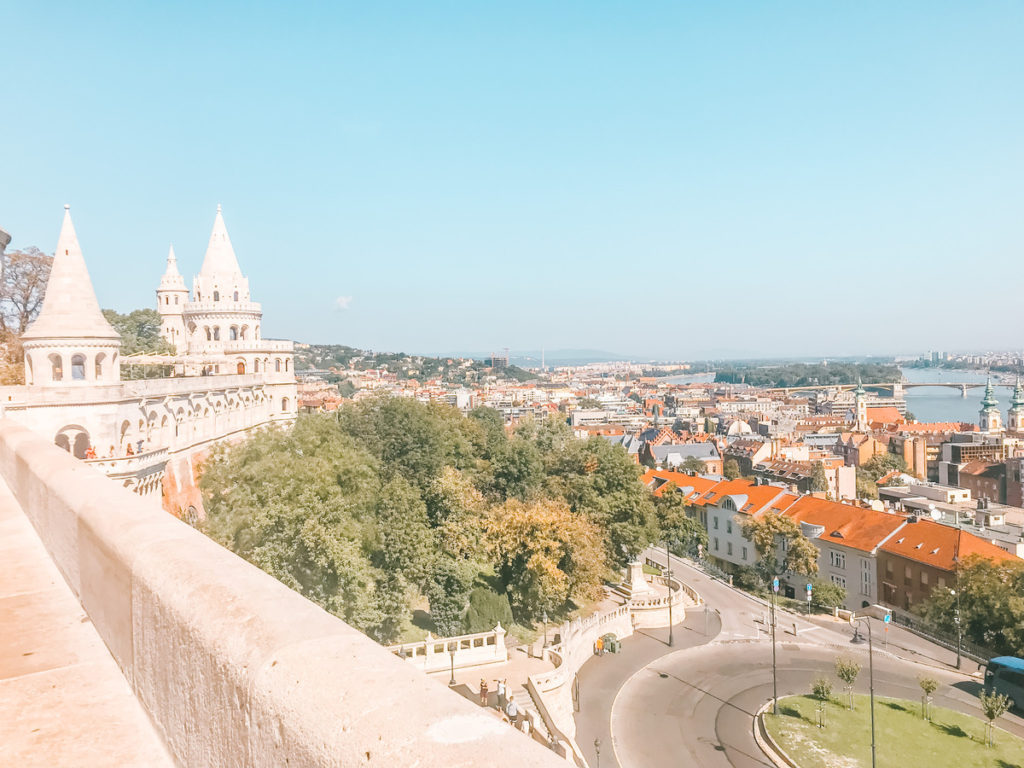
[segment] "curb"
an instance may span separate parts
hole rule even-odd
[[[773,740],[763,721],[763,717],[767,710],[771,707],[773,702],[769,701],[758,710],[753,719],[753,735],[758,746],[777,768],[799,768],[798,764],[790,758],[786,752]]]

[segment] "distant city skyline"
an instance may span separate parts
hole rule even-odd
[[[219,202],[240,262],[269,319],[266,336],[392,351],[595,349],[638,360],[916,354],[929,350],[1017,349],[1024,320],[1024,129],[1024,6],[997,2],[944,5],[898,4],[747,6],[663,3],[628,6],[520,4],[509,6],[226,5],[4,4],[4,119],[0,124],[0,225],[12,235],[11,249],[56,246],[64,204],[69,203],[100,304],[123,311],[154,305],[154,292],[172,242],[187,282],[198,270]]]

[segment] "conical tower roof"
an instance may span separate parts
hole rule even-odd
[[[857,396],[862,396],[866,395],[866,391],[862,385],[862,381],[860,377],[858,377],[858,383],[856,388],[853,393]]]
[[[200,273],[204,277],[210,277],[214,275],[229,276],[241,275],[241,271],[230,240],[222,214],[221,206],[218,204],[215,221]]]
[[[69,206],[65,205],[65,212],[62,226],[40,313],[22,336],[26,340],[43,338],[102,339],[120,339],[119,335],[102,315],[69,212]]]
[[[1024,410],[1024,389],[1021,385],[1020,377],[1018,376],[1015,383],[1015,386],[1011,400],[1011,410]]]
[[[177,267],[176,257],[172,244],[167,257],[167,263],[165,272],[161,279],[160,283],[159,290],[186,290],[184,279]]]

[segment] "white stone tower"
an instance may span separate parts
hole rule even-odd
[[[161,334],[166,341],[174,346],[178,354],[183,354],[186,350],[187,344],[183,314],[185,305],[188,301],[188,292],[183,277],[178,270],[173,245],[169,249],[166,269],[156,293],[157,297],[157,308],[161,318]]]
[[[983,432],[992,433],[1003,431],[1001,415],[998,409],[998,402],[995,398],[991,379],[989,378],[987,382],[985,393],[982,403],[982,407],[979,413],[979,423],[980,427]]]
[[[101,313],[67,206],[40,314],[22,336],[25,354],[25,378],[28,385],[53,386],[74,386],[115,383],[120,381],[119,361],[120,337]]]

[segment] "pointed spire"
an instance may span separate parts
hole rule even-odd
[[[186,290],[184,279],[178,269],[173,245],[171,245],[167,259],[165,272],[161,279],[159,289],[157,290]]]
[[[866,394],[866,390],[863,387],[861,378],[859,375],[858,380],[857,388],[855,390],[855,395],[859,396],[863,396]]]
[[[89,275],[69,211],[70,206],[65,204],[65,214],[41,309],[37,318],[23,335],[22,339],[59,338],[86,338],[119,339],[119,335],[102,315]]]
[[[1015,386],[1011,400],[1011,410],[1024,410],[1024,389],[1021,385],[1019,374],[1016,379]]]
[[[983,410],[988,410],[995,409],[999,402],[995,399],[993,383],[990,376],[988,376],[984,397],[982,401]]]
[[[220,204],[218,204],[214,225],[201,269],[200,276],[242,276],[224,221]]]

